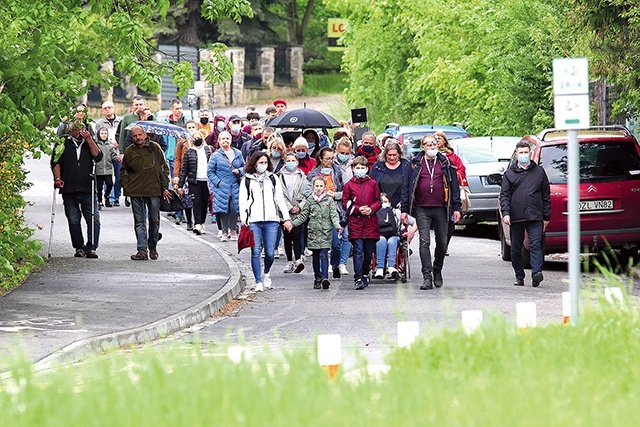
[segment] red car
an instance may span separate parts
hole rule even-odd
[[[580,150],[580,212],[581,244],[583,251],[596,253],[605,249],[618,249],[624,251],[623,256],[637,257],[640,238],[640,146],[628,129],[622,126],[601,126],[578,131]],[[568,204],[567,131],[548,129],[536,136],[525,136],[532,146],[532,160],[544,168],[550,182],[552,212],[544,243],[545,253],[562,253],[568,251]],[[500,233],[502,259],[507,261],[511,260],[509,227],[501,221]],[[528,265],[528,252],[523,259]],[[493,176],[492,182],[502,178]],[[525,241],[525,253],[529,243]]]

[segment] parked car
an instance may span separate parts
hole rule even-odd
[[[622,250],[622,260],[631,256],[637,258],[640,241],[640,216],[637,211],[640,206],[640,145],[625,126],[601,126],[578,131],[580,166],[580,212],[581,244],[584,252],[598,253],[603,250]],[[543,247],[546,253],[562,253],[568,251],[568,204],[567,131],[548,129],[536,136],[524,137],[532,144],[532,159],[543,167],[549,177],[552,211],[551,218],[547,228]],[[511,260],[509,227],[501,221],[500,234],[502,260]],[[491,175],[489,183],[501,182],[501,175]],[[524,261],[528,264],[528,242],[525,240]]]
[[[403,147],[404,154],[406,158],[411,158],[413,155],[421,150],[421,140],[424,135],[428,134],[432,134],[438,131],[444,132],[449,140],[461,138],[469,138],[470,135],[464,128],[456,126],[428,125],[401,125],[394,123],[389,123],[383,132],[392,136],[398,140]]]
[[[473,226],[478,222],[487,221],[496,221],[498,217],[497,204],[500,188],[500,184],[490,184],[487,177],[492,174],[502,174],[509,165],[516,145],[521,139],[520,137],[490,136],[483,137],[462,138],[451,140],[450,143],[454,151],[461,159],[465,167],[469,193],[470,207],[464,214],[458,225]]]

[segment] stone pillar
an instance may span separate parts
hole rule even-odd
[[[261,76],[262,86],[271,90],[275,89],[275,51],[274,47],[263,47],[258,49],[259,55],[259,62],[258,66],[260,71]]]
[[[245,52],[244,48],[237,47],[228,49],[228,54],[234,68],[232,76],[232,79],[229,90],[228,104],[231,105],[238,104],[243,102],[244,88],[244,74]]]
[[[292,46],[289,48],[290,62],[290,66],[291,84],[299,89],[301,89],[303,85],[303,68],[302,70],[303,62],[303,46]]]

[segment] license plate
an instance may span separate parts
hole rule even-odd
[[[579,204],[580,208],[578,209],[581,211],[592,211],[609,210],[613,210],[613,199],[607,199],[605,200],[598,200],[580,201]]]

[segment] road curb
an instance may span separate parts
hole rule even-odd
[[[43,370],[51,368],[58,364],[78,361],[93,355],[123,347],[145,343],[161,338],[202,322],[211,317],[241,292],[245,284],[245,277],[246,273],[242,273],[241,261],[236,259],[224,249],[172,224],[171,225],[190,237],[212,248],[228,264],[230,277],[224,287],[204,301],[171,316],[143,326],[102,335],[77,341],[58,350],[38,361],[34,365],[34,370]]]

